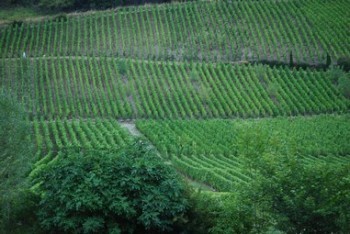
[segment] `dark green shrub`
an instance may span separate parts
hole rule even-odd
[[[57,158],[42,169],[36,172],[34,181],[37,185],[41,198],[38,215],[42,227],[49,231],[72,233],[91,233],[150,232],[168,232],[172,231],[176,223],[181,221],[187,206],[187,201],[184,197],[185,190],[183,185],[179,180],[175,171],[163,163],[152,149],[141,141],[137,141],[132,145],[118,152],[87,150],[82,151],[72,150],[67,150],[59,153]]]
[[[289,60],[289,66],[292,67],[294,66],[293,56],[292,51],[290,51]]]
[[[329,68],[331,64],[331,58],[329,54],[327,52],[326,61],[326,67]]]

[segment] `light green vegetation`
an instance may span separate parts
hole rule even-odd
[[[13,91],[26,106],[30,115],[45,119],[68,118],[91,118],[102,117],[123,119],[138,118],[152,118],[157,119],[172,118],[236,118],[302,115],[326,113],[343,113],[349,110],[349,102],[332,83],[329,72],[305,70],[293,70],[282,68],[270,68],[266,66],[247,66],[205,63],[157,62],[113,59],[84,58],[70,57],[62,58],[15,59],[2,60],[0,67],[0,85]]]
[[[348,0],[304,1],[300,0],[280,1],[267,1],[204,1],[179,4],[170,4],[135,7],[129,7],[83,15],[71,16],[54,19],[46,19],[38,23],[28,23],[18,26],[4,28],[0,30],[0,47],[4,48],[0,53],[0,57],[19,57],[25,50],[30,57],[83,55],[92,56],[113,56],[144,59],[187,60],[204,61],[224,61],[228,62],[246,60],[273,60],[289,62],[289,53],[293,52],[293,62],[320,63],[325,63],[327,52],[334,61],[341,56],[348,56],[350,49],[350,38],[348,34],[349,4]]]
[[[42,152],[49,152],[55,150],[61,150],[64,148],[82,148],[89,149],[87,148],[102,149],[117,149],[122,147],[131,142],[132,137],[127,132],[125,129],[121,128],[117,121],[113,120],[99,119],[88,119],[84,120],[75,120],[39,121],[37,120],[33,121],[34,136],[37,148]]]
[[[245,173],[246,168],[242,168],[242,161],[255,155],[263,157],[264,153],[285,157],[289,155],[297,155],[307,164],[329,163],[331,165],[350,163],[350,125],[349,114],[340,116],[325,116],[289,118],[283,118],[252,120],[209,120],[201,121],[195,120],[179,121],[137,121],[137,127],[157,148],[163,156],[171,160],[178,169],[193,178],[208,184],[222,191],[230,191],[234,190],[236,182],[247,182],[250,178]]]

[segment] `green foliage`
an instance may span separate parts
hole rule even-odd
[[[327,68],[330,67],[330,66],[332,62],[331,63],[331,58],[329,54],[327,52],[326,61],[326,66]]]
[[[22,190],[26,190],[26,174],[30,168],[31,162],[33,160],[32,147],[29,137],[31,133],[30,126],[25,120],[26,116],[25,112],[23,109],[11,95],[11,94],[0,89],[0,167],[0,228],[6,228],[3,226],[11,225],[16,226],[11,223],[9,223],[13,218],[16,200]]]
[[[299,155],[305,164],[312,165],[326,160],[330,165],[339,161],[345,164],[350,162],[349,156],[350,148],[350,128],[348,115],[334,116],[324,116],[282,118],[251,120],[237,120],[233,121],[225,120],[167,120],[163,121],[147,120],[140,120],[136,122],[137,127],[158,149],[161,154],[170,159],[175,167],[191,178],[209,185],[219,191],[236,191],[236,184],[249,182],[255,170],[244,170],[245,164],[250,163],[259,164],[259,160],[253,159],[265,154],[286,155]]]
[[[221,234],[244,233],[264,233],[274,227],[270,224],[271,216],[268,212],[260,212],[258,215],[251,204],[245,203],[239,196],[241,195],[236,191],[235,193],[203,192],[200,191],[193,194],[190,200],[192,209],[191,210],[191,221],[188,225],[189,231],[193,227],[193,233],[208,233]]]
[[[345,74],[339,78],[338,83],[338,87],[341,93],[346,97],[350,99],[350,73],[347,73]]]
[[[199,76],[199,75],[196,69],[194,68],[193,68],[190,73],[190,78],[192,82],[198,82],[200,77]]]
[[[289,55],[289,66],[292,67],[294,66],[293,55],[292,50]]]
[[[350,164],[342,164],[330,165],[326,162],[321,162],[310,165],[304,163],[298,156],[284,155],[277,155],[268,153],[249,159],[255,163],[246,163],[247,170],[254,170],[255,172],[251,181],[240,188],[239,203],[245,204],[250,209],[254,211],[253,226],[267,229],[272,225],[277,229],[290,233],[347,233],[350,229],[348,222],[350,215],[348,208],[350,205]],[[261,215],[268,213],[265,217]]]
[[[350,98],[350,73],[344,71],[341,67],[337,66],[334,66],[336,67],[333,67],[328,71],[328,75],[333,84],[336,85],[339,90],[345,97]]]
[[[341,68],[337,66],[333,66],[332,68],[328,70],[327,76],[329,77],[332,82],[332,83],[336,85],[339,84],[339,79],[347,74],[341,69]]]
[[[38,216],[42,226],[45,230],[81,233],[109,233],[150,231],[171,231],[175,223],[180,220],[186,210],[187,202],[183,195],[185,191],[174,170],[165,165],[156,155],[153,149],[140,140],[118,152],[89,150],[76,151],[71,149],[59,152],[57,158],[35,173],[34,180],[38,187],[41,199]]]
[[[347,155],[350,151],[350,145],[349,141],[350,135],[349,115],[322,115],[309,117],[272,118],[245,120],[167,120],[160,121],[150,120],[138,120],[136,124],[139,130],[150,139],[162,154],[207,155],[213,154],[218,155],[240,155],[261,154],[263,149],[267,152],[271,152],[283,154],[288,153],[293,154],[318,156],[323,155]]]
[[[278,98],[278,93],[280,89],[279,84],[276,82],[269,82],[266,90],[270,97],[275,100],[276,98],[277,96]]]
[[[12,194],[11,198],[7,200],[8,207],[11,207],[11,212],[9,216],[3,221],[2,226],[0,230],[0,233],[29,234],[35,233],[38,234],[43,233],[39,226],[38,221],[36,217],[36,212],[38,207],[39,201],[39,197],[28,188],[23,187],[23,188]]]
[[[127,72],[127,65],[125,61],[121,60],[119,60],[117,64],[118,70],[120,75],[125,76]]]

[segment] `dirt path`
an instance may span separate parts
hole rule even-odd
[[[205,191],[209,191],[216,192],[216,190],[209,186],[200,182],[194,180],[179,171],[177,172],[191,185],[195,188],[201,189],[201,190]],[[119,123],[123,128],[127,129],[130,134],[135,137],[139,137],[144,135],[137,129],[134,121],[126,122],[119,121]],[[152,145],[156,150],[158,156],[164,160],[164,159],[158,151],[154,145]],[[172,162],[168,160],[165,160],[165,164],[170,165],[172,165]]]
[[[119,124],[123,127],[127,129],[129,133],[133,136],[138,137],[142,136],[142,134],[136,127],[135,123],[133,122],[123,122],[119,121]]]

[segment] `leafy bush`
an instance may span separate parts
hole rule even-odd
[[[199,220],[197,226],[202,227],[203,230],[205,227],[207,232],[202,233],[218,233],[222,234],[241,233],[249,233],[253,229],[252,224],[252,217],[250,210],[242,204],[238,203],[237,195],[234,193],[213,193],[209,194],[203,193],[196,197],[196,203],[194,207],[196,214],[202,220]]]
[[[337,85],[338,83],[339,85],[339,79],[345,75],[346,74],[340,67],[336,66],[332,67],[332,68],[328,70],[328,75],[333,84]]]
[[[187,207],[187,201],[184,197],[185,190],[183,185],[178,179],[175,172],[158,158],[153,150],[141,141],[137,141],[132,145],[118,152],[89,150],[79,151],[72,149],[60,152],[54,161],[35,173],[34,178],[38,191],[41,195],[38,216],[42,226],[46,230],[70,233],[95,233],[146,232],[172,231],[176,223],[181,221]]]
[[[255,213],[253,220],[253,228],[260,225],[260,229],[267,229],[271,226],[288,233],[348,233],[350,230],[349,222],[350,214],[348,207],[350,207],[350,165],[334,164],[330,166],[327,162],[310,164],[305,164],[301,159],[296,156],[277,156],[273,154],[264,154],[254,158],[254,163],[247,164],[247,168],[255,173],[251,182],[246,185],[242,185],[240,190],[239,203],[244,204]]]

